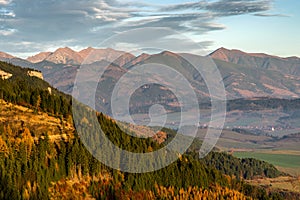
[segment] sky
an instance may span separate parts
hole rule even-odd
[[[209,52],[221,47],[232,49],[238,49],[248,52],[261,52],[284,57],[295,56],[300,57],[300,14],[299,10],[300,6],[300,0],[206,0],[198,1],[176,0],[146,0],[142,1],[100,0],[0,0],[0,51],[24,58],[42,51],[53,51],[58,48],[67,46],[76,50],[80,50],[90,46],[95,47],[112,36],[137,29],[146,31],[142,31],[143,38],[136,41],[131,41],[138,49],[141,40],[149,39],[164,44],[177,44],[178,39],[183,36],[198,44],[204,49]],[[170,36],[170,32],[158,31],[150,31],[158,27],[167,28],[174,31],[174,35]],[[180,50],[186,52],[194,51],[190,45],[180,45]],[[126,45],[130,47],[130,42]],[[148,41],[147,45],[152,44]]]

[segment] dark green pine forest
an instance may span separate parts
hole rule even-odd
[[[269,191],[262,187],[248,185],[245,181],[256,176],[269,177],[276,177],[283,175],[273,165],[253,159],[238,159],[226,153],[213,152],[203,159],[199,159],[195,150],[191,149],[185,154],[180,156],[178,160],[167,167],[154,172],[140,174],[124,173],[110,168],[97,161],[85,147],[75,129],[65,140],[52,140],[51,130],[38,133],[23,125],[17,125],[3,119],[0,124],[0,199],[11,199],[15,200],[22,199],[300,199],[298,194],[285,191]],[[52,117],[62,120],[67,119],[72,121],[71,97],[52,88],[51,95],[48,90],[49,84],[35,77],[26,76],[27,70],[4,62],[0,62],[0,69],[13,74],[12,78],[5,80],[0,79],[0,99],[16,106],[23,106],[34,111],[33,115],[44,113]],[[167,142],[159,144],[151,138],[139,139],[128,135],[121,130],[112,119],[100,113],[96,113],[82,106],[83,113],[97,115],[97,120],[106,135],[115,145],[132,152],[149,152],[163,147]],[[176,133],[172,130],[162,129],[168,134],[169,140]],[[90,142],[94,141],[97,145],[97,138],[91,138]],[[62,129],[60,134],[65,134]]]

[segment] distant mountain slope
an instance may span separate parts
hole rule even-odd
[[[45,80],[53,86],[66,93],[71,94],[74,80],[81,63],[84,61],[86,65],[94,66],[98,64],[102,67],[106,67],[113,62],[114,68],[110,69],[110,73],[105,76],[108,81],[112,79],[115,83],[120,76],[120,71],[122,67],[122,75],[133,67],[148,63],[159,63],[167,65],[180,72],[190,80],[199,98],[204,99],[209,99],[209,94],[203,79],[187,61],[178,54],[170,52],[164,52],[152,55],[144,54],[136,57],[129,53],[112,49],[95,49],[90,47],[79,52],[77,52],[69,48],[61,48],[52,53],[47,52],[36,55],[25,60],[18,58],[0,58],[2,60],[20,66],[33,68],[43,72]],[[281,58],[264,54],[248,54],[238,50],[229,50],[222,48],[210,54],[214,60],[222,75],[228,99],[261,97],[282,98],[300,98],[300,78],[298,75],[300,59],[295,57],[291,58]],[[165,90],[158,89],[155,85],[151,90],[147,91],[147,95],[152,96],[163,94],[170,97]],[[102,101],[104,99],[108,100],[107,97],[101,96]],[[140,93],[142,98],[146,93]],[[104,84],[110,88],[114,86]],[[94,76],[92,70],[90,76]],[[85,60],[88,55],[89,59]]]
[[[2,57],[0,54],[0,61],[6,62],[14,65],[23,67],[24,68],[30,68],[34,69],[35,67],[34,68],[34,63],[32,63],[26,60],[16,57],[11,56],[7,56],[3,54],[2,53]]]
[[[28,61],[32,63],[37,63],[45,61],[51,62],[57,64],[75,65],[79,65],[83,63],[88,64],[92,64],[92,63],[104,60],[109,62],[113,62],[121,66],[125,64],[135,58],[135,56],[129,53],[122,51],[118,51],[110,48],[104,49],[97,49],[89,47],[89,48],[81,50],[82,51],[77,52],[67,47],[63,48],[60,48],[53,52],[42,52],[36,55],[27,58],[27,62]],[[1,58],[1,53],[0,56]]]
[[[261,68],[257,68],[252,66],[247,66],[238,64],[230,63],[216,59],[214,60],[220,71],[222,75],[224,84],[228,95],[228,99],[243,98],[263,97],[282,98],[299,98],[300,92],[300,78],[297,76],[285,75],[278,71]]]
[[[78,64],[82,63],[83,59],[77,52],[67,47],[63,48],[60,48],[58,49],[54,52],[50,54],[49,55],[45,60],[51,62],[58,64]]]
[[[293,75],[297,76],[300,75],[300,58],[295,57],[283,58],[282,58],[261,53],[246,53],[239,50],[230,50],[223,48],[221,48],[211,53],[210,56],[215,59],[222,60],[228,62],[238,64],[247,67],[253,67],[260,68],[277,71],[282,73],[286,75]]]
[[[3,52],[0,52],[0,60],[1,58],[4,59],[4,58],[11,59],[15,57],[11,55]]]
[[[36,63],[41,62],[49,57],[52,53],[50,52],[42,52],[38,54],[27,58],[27,62],[28,61],[32,63]]]
[[[300,94],[300,79],[298,76],[286,75],[278,71],[263,68],[259,68],[252,66],[247,66],[228,62],[217,59],[213,59],[218,68],[223,78],[223,80],[227,94],[228,99],[260,97],[285,98],[298,98]],[[133,61],[138,59],[133,60],[130,64],[133,62],[132,66],[135,66],[148,63],[160,63],[171,67],[178,71],[186,77],[187,77],[189,81],[192,81],[193,85],[202,98],[209,96],[204,80],[194,68],[184,58],[177,54],[170,52],[161,52],[163,53],[152,55],[143,55],[144,59],[139,58],[138,63]],[[125,66],[130,69],[130,65]]]
[[[83,50],[77,53],[83,58],[87,60],[84,60],[85,65],[86,64],[91,64],[95,62],[104,60],[109,62],[113,62],[118,65],[121,66],[125,65],[128,62],[135,58],[135,56],[129,53],[122,51],[118,51],[110,48],[104,49],[97,49],[89,47],[89,48]]]

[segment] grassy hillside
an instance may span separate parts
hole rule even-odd
[[[69,120],[58,117],[53,116],[43,112],[37,112],[33,109],[26,107],[6,102],[0,98],[0,123],[10,127],[13,131],[14,130],[22,129],[22,127],[26,127],[30,129],[33,136],[36,140],[43,135],[48,134],[51,140],[56,138],[59,139],[63,136],[66,138],[72,136],[74,132],[73,122]]]
[[[201,197],[209,199],[223,198],[232,199],[268,199],[272,198],[281,199],[292,199],[299,198],[300,194],[295,194],[285,191],[268,191],[263,188],[246,184],[233,176],[238,174],[236,167],[242,167],[239,162],[231,163],[231,157],[221,155],[208,160],[216,162],[210,164],[190,154],[181,155],[178,160],[165,168],[154,172],[141,174],[125,173],[109,168],[98,161],[87,151],[80,138],[89,134],[78,136],[72,124],[71,106],[69,97],[53,89],[53,93],[49,92],[47,83],[39,79],[26,76],[21,69],[5,63],[0,63],[5,67],[11,67],[11,72],[15,78],[1,81],[0,88],[2,93],[0,122],[0,199],[117,199],[184,199],[190,197]],[[105,134],[115,145],[132,152],[149,152],[163,147],[164,143],[159,143],[153,138],[137,138],[129,136],[118,127],[115,121],[100,113],[96,113],[85,107],[79,107],[88,115],[97,115],[96,125],[84,118],[77,119],[93,127],[100,124]],[[267,169],[272,170],[272,166],[262,162],[249,160],[243,164],[246,171],[254,164],[258,170]],[[112,160],[117,158],[113,155],[107,155]],[[105,151],[99,145],[96,150]],[[268,176],[267,171],[259,174]],[[92,141],[98,143],[96,136]],[[17,74],[17,70],[21,70],[20,75]],[[124,158],[120,157],[120,163]]]

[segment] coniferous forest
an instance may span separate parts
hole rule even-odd
[[[258,176],[274,178],[283,175],[273,165],[253,159],[238,159],[226,153],[213,152],[203,159],[199,159],[197,152],[191,149],[185,154],[180,156],[178,160],[167,167],[154,172],[140,174],[124,173],[110,168],[97,161],[84,146],[75,130],[64,139],[53,140],[53,135],[60,134],[66,134],[63,127],[57,134],[46,129],[41,133],[25,125],[2,119],[0,126],[0,199],[130,199],[300,199],[299,194],[285,191],[269,191],[262,187],[249,185],[244,180]],[[32,116],[42,114],[56,118],[62,121],[69,121],[72,125],[71,97],[64,94],[52,88],[49,93],[49,84],[35,77],[30,77],[26,75],[28,69],[23,69],[7,63],[0,62],[0,69],[15,75],[7,80],[0,79],[0,99],[4,102],[11,103],[9,108],[0,108],[9,110],[16,106],[21,106],[32,110]],[[120,129],[114,121],[101,113],[97,113],[97,119],[107,137],[116,145],[131,152],[149,152],[163,147],[165,143],[160,144],[151,138],[145,139],[139,139],[129,136]],[[170,138],[175,133],[171,130],[164,129]]]

